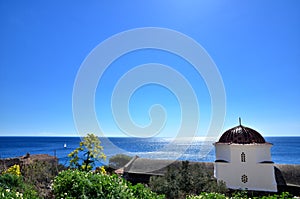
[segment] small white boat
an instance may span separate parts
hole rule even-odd
[[[67,148],[67,144],[65,142],[64,144],[64,148]]]

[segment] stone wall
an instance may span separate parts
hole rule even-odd
[[[285,181],[287,185],[295,185],[300,186],[300,164],[275,164],[275,167],[279,169],[283,178]]]

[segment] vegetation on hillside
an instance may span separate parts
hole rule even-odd
[[[37,191],[36,191],[32,185],[25,183],[23,176],[22,177],[19,171],[18,172],[19,165],[14,165],[1,173],[0,178],[0,199],[9,198],[28,198],[32,199],[39,198]]]
[[[22,167],[21,173],[23,177],[25,183],[30,185],[38,192],[39,196],[43,198],[50,197],[52,194],[51,185],[54,178],[59,172],[67,168],[64,167],[64,166],[51,163],[44,161],[39,161],[37,160],[33,162],[32,163]]]
[[[58,165],[44,161],[40,161],[36,160],[29,164],[24,165],[23,164],[21,168],[20,165],[14,165],[5,170],[1,172],[0,179],[0,198],[51,198],[52,196],[51,184],[53,179],[61,170],[66,169],[62,165]]]

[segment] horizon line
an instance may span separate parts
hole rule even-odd
[[[71,135],[0,135],[0,137],[73,137],[75,138],[86,137],[84,136],[77,135],[79,136]],[[173,137],[160,136],[152,137],[141,137],[123,136],[117,136],[111,135],[113,136],[99,136],[97,137],[104,138],[102,137],[109,138],[174,138],[177,136]],[[300,135],[265,135],[267,136],[262,136],[265,137],[300,137]],[[196,136],[193,138],[210,138],[212,137],[200,136]]]

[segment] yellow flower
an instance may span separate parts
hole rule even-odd
[[[21,175],[20,168],[20,166],[18,165],[14,165],[8,168],[8,169],[3,172],[3,174],[13,174],[19,176]]]
[[[104,166],[102,166],[100,167],[100,171],[102,174],[106,174],[106,170],[105,170]]]

